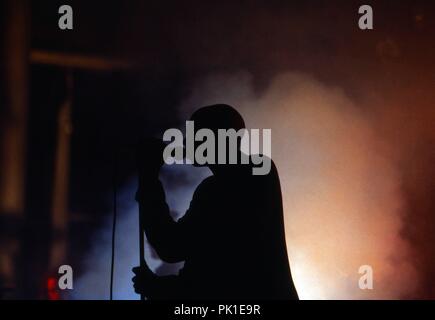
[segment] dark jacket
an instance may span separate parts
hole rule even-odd
[[[176,222],[171,218],[162,185],[158,180],[150,181],[138,191],[137,196],[144,217],[145,231],[148,239],[162,260],[169,262],[185,261],[185,265],[178,276],[162,277],[151,290],[155,298],[232,299],[297,299],[298,297],[292,280],[286,248],[281,191],[278,175],[274,164],[269,174],[262,176],[252,175],[251,165],[235,166],[228,173],[206,178],[196,189],[188,210],[184,216]]]

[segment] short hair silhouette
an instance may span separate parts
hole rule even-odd
[[[272,168],[267,175],[252,175],[252,164],[240,165],[209,165],[213,175],[203,180],[194,192],[189,208],[183,217],[175,222],[170,216],[170,210],[166,202],[163,188],[156,173],[141,179],[136,197],[144,222],[144,227],[148,240],[160,257],[167,262],[186,261],[179,275],[158,277],[148,269],[135,268],[136,277],[133,278],[136,292],[145,294],[152,299],[299,299],[291,275],[285,240],[282,200],[278,173],[272,161]],[[232,107],[223,103],[204,107],[194,112],[191,118],[195,123],[195,129],[209,128],[213,131],[220,129],[230,129],[239,130],[246,127],[242,116]]]
[[[215,104],[200,108],[193,113],[190,120],[195,122],[195,127],[199,129],[206,128],[210,129],[213,131],[217,131],[217,129],[234,129],[237,131],[245,128],[245,123],[242,117],[238,111],[232,107],[228,105],[224,104]]]

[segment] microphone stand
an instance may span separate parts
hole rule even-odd
[[[147,143],[151,144],[151,147],[156,146],[157,142],[160,148],[159,152],[163,152],[162,146],[162,142],[158,140],[154,139],[155,140],[146,140],[139,142],[137,146],[136,153],[138,172],[138,190],[143,190],[144,179],[147,179],[143,171],[143,160],[146,158],[144,153],[148,146]],[[146,208],[144,208],[142,203],[138,200],[139,212],[139,257],[140,261],[139,261],[141,269],[144,268],[149,268],[146,264],[145,257],[144,234],[144,219],[143,219]],[[140,295],[141,300],[145,300],[146,298],[144,294]]]
[[[145,257],[144,252],[144,224],[142,210],[140,202],[139,203],[139,249],[139,253],[140,267],[142,268],[146,267]],[[142,294],[140,296],[140,300],[145,300],[145,296],[146,295]],[[139,185],[140,183],[140,178],[139,180]]]
[[[145,209],[140,201],[138,201],[139,215],[139,264],[141,269],[147,267],[145,259],[144,233],[144,211]],[[144,164],[142,163],[144,156],[144,149],[139,143],[136,147],[136,157],[138,172],[138,190],[143,190],[143,183],[144,175],[142,165]],[[146,300],[145,294],[140,294],[140,300]]]

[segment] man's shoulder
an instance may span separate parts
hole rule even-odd
[[[212,198],[215,193],[216,195],[216,188],[215,177],[211,176],[206,178],[199,184],[195,190],[192,198],[191,205],[194,204],[205,203],[209,202]]]
[[[216,177],[212,175],[203,180],[197,187],[195,192],[203,192],[208,191],[213,188],[216,184]]]

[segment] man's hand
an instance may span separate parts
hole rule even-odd
[[[139,173],[139,177],[144,179],[151,178],[157,178],[161,167],[164,163],[163,158],[163,151],[166,145],[164,144],[162,140],[155,138],[148,138],[139,142],[137,149],[137,165]]]
[[[135,275],[132,279],[134,286],[135,292],[139,294],[142,294],[148,297],[153,291],[155,285],[156,279],[157,276],[145,265],[146,266],[139,267],[141,266],[135,267],[132,270]]]
[[[134,286],[135,292],[139,294],[143,294],[148,299],[158,300],[171,299],[179,299],[182,295],[180,289],[181,289],[179,276],[174,275],[162,276],[158,276],[153,273],[146,265],[142,267],[136,267],[132,269],[135,275],[132,279]]]

